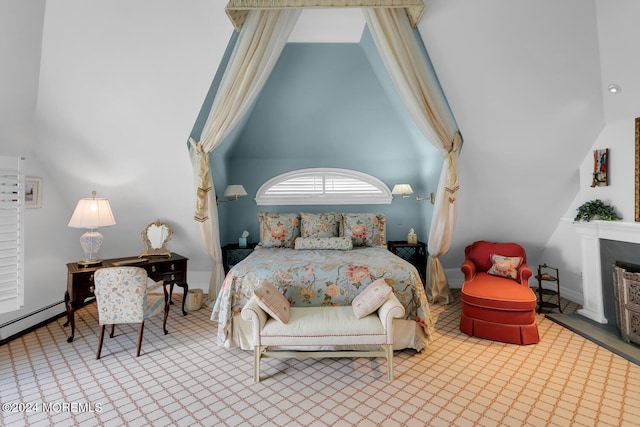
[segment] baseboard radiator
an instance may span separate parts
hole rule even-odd
[[[0,345],[4,345],[8,342],[49,323],[61,317],[66,315],[66,310],[64,301],[58,301],[47,306],[4,323],[0,325]]]

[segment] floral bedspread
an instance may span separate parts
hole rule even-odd
[[[431,316],[423,285],[414,266],[382,247],[364,247],[351,250],[300,250],[284,248],[258,248],[242,261],[234,266],[226,276],[212,312],[211,319],[217,322],[217,341],[219,345],[229,346],[229,339],[232,335],[232,316],[239,316],[243,307],[250,298],[257,283],[261,280],[268,280],[281,290],[293,306],[333,306],[350,305],[352,300],[369,284],[379,278],[383,278],[393,289],[395,295],[405,308],[405,319],[413,320],[423,327],[426,337],[430,337]]]

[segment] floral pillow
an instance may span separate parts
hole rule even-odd
[[[258,216],[260,223],[260,246],[267,248],[272,247],[293,247],[295,239],[300,236],[300,221],[298,213],[278,213],[260,212]]]
[[[341,236],[348,237],[352,239],[354,247],[365,246],[371,247],[378,246],[386,246],[385,225],[385,219],[384,215],[377,213],[342,213],[341,232]]]
[[[522,263],[524,258],[520,257],[509,257],[498,255],[491,255],[491,259],[493,263],[492,267],[486,272],[492,275],[514,279],[518,278],[517,277],[518,268]]]
[[[305,238],[312,237],[337,237],[339,232],[339,224],[341,219],[341,215],[337,213],[331,212],[329,213],[301,213],[301,236]]]

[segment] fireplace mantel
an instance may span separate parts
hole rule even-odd
[[[583,308],[578,313],[599,323],[606,324],[609,320],[605,317],[602,284],[602,278],[600,248],[600,239],[603,239],[640,244],[640,223],[617,221],[605,221],[596,220],[589,222],[573,222],[581,241],[581,254],[583,297]]]

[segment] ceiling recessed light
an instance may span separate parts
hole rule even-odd
[[[617,94],[621,92],[621,87],[616,84],[610,84],[608,87],[608,91],[613,94]]]

